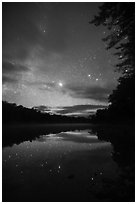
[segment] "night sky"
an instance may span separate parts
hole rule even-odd
[[[116,64],[117,60],[112,54],[113,50],[108,51],[105,49],[106,45],[102,40],[108,33],[105,27],[101,26],[97,27],[88,23],[93,19],[94,15],[98,13],[98,7],[102,3],[95,3],[91,2],[87,3],[44,3],[2,3],[3,8],[2,31],[3,42],[2,59],[3,95],[3,100],[20,104],[26,107],[41,106],[52,107],[53,112],[57,112],[67,114],[86,114],[95,110],[98,108],[108,104],[107,97],[117,85],[118,74],[114,70],[114,64]]]

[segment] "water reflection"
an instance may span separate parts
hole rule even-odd
[[[64,124],[44,125],[37,124],[33,125],[25,125],[21,124],[23,125],[9,125],[7,126],[3,125],[2,130],[2,145],[3,147],[15,145],[13,144],[19,144],[25,141],[30,141],[34,140],[40,136],[41,135],[56,134],[64,131],[66,132],[68,131],[83,130],[90,126],[91,129],[91,125],[87,124]]]
[[[105,140],[111,142],[111,143],[113,147],[112,155],[112,159],[116,162],[120,169],[120,174],[117,180],[109,182],[107,188],[107,190],[109,186],[110,190],[109,195],[112,201],[120,201],[124,202],[131,201],[135,201],[135,127],[127,124],[122,124],[124,125],[114,125],[94,126],[92,129],[92,133],[93,131],[97,135],[100,140]]]
[[[3,160],[3,201],[80,201],[134,201],[134,162],[133,155],[129,153],[131,152],[129,147],[127,150],[127,144],[120,129],[113,128],[98,126],[91,127],[87,126],[86,127],[76,126],[71,127],[63,126],[58,126],[48,127],[42,126],[38,127],[17,127],[19,128],[10,127],[3,136],[4,137]],[[130,140],[130,145],[133,143],[132,139],[125,139],[128,141]],[[115,135],[121,135],[118,141]],[[17,137],[18,139],[15,143],[13,142]],[[12,135],[14,139],[10,139]],[[125,149],[128,152],[125,154]],[[124,160],[124,153],[126,157]],[[10,134],[5,136],[6,133]]]
[[[54,141],[52,140],[57,140],[70,141],[78,143],[96,143],[101,142],[97,139],[99,138],[94,134],[88,133],[91,131],[89,130],[85,130],[81,131],[75,130],[76,131],[72,131],[62,132],[57,134],[53,134],[41,135],[37,138],[36,137],[36,141],[42,142],[46,142],[48,139],[48,141],[50,140]]]

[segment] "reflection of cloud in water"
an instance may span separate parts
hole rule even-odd
[[[90,132],[89,134],[89,130],[81,131],[75,130],[77,131],[72,131],[62,132],[57,134],[53,134],[41,135],[38,139],[37,137],[36,141],[41,142],[45,142],[50,140],[50,141],[54,140],[54,141],[56,140],[69,141],[77,143],[103,143],[103,141],[98,140],[98,137],[94,134],[93,136]]]
[[[2,142],[3,147],[15,145],[13,144],[19,144],[25,141],[30,141],[30,142],[34,141],[42,135],[48,135],[53,134],[55,136],[54,134],[57,134],[69,131],[82,130],[86,130],[84,129],[90,126],[91,129],[91,125],[81,124],[58,124],[42,125],[38,124],[38,125],[31,124],[33,125],[20,125],[14,126],[14,125],[9,127],[4,126],[2,132],[3,141]],[[88,131],[91,132],[91,131],[92,130]],[[60,135],[59,137],[61,137]],[[87,133],[88,135],[88,132]]]

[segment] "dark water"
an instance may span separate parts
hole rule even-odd
[[[108,127],[85,125],[47,125],[18,126],[4,127],[3,130],[3,201],[53,201],[130,201],[134,201],[134,155],[133,128]]]

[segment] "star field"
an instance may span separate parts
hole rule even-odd
[[[107,35],[108,31],[102,26],[98,28],[88,23],[90,21],[98,10],[99,3],[91,3],[3,3],[3,87],[3,100],[23,105],[27,107],[31,107],[40,105],[53,106],[51,107],[62,106],[87,105],[87,104],[96,105],[108,105],[107,97],[116,86],[118,75],[114,70],[113,66],[118,60],[112,55],[113,51],[106,51],[106,45],[102,40],[103,37]],[[116,28],[114,28],[118,36],[121,31]]]

